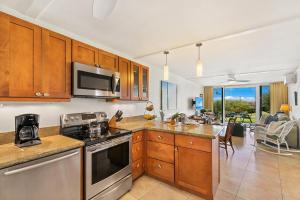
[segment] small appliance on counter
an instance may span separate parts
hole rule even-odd
[[[41,142],[38,134],[39,130],[39,115],[35,114],[24,114],[15,117],[15,144],[19,147],[23,147],[41,144]]]

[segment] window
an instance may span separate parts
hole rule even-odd
[[[214,88],[213,91],[213,111],[220,121],[221,122],[223,122],[223,88],[219,87],[218,88]]]
[[[260,116],[265,115],[271,114],[270,113],[270,86],[268,85],[262,85],[264,86],[260,86]]]

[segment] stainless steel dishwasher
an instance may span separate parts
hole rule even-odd
[[[76,149],[57,154],[32,161],[0,170],[0,199],[3,200],[54,200],[79,200],[80,198],[80,149]]]

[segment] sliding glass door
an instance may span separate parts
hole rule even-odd
[[[220,121],[221,122],[223,122],[223,89],[222,87],[218,87],[213,89],[213,110],[215,114]]]
[[[225,101],[225,121],[227,121],[231,118],[236,118],[237,122],[250,123],[252,123],[256,121],[256,87],[227,87],[226,86],[224,95]]]
[[[260,116],[265,115],[263,116],[270,114],[270,86],[268,85],[262,85],[264,86],[260,86]]]

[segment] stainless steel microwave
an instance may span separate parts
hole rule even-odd
[[[72,65],[72,95],[75,97],[101,98],[120,98],[120,75],[119,73],[93,66],[74,62]]]

